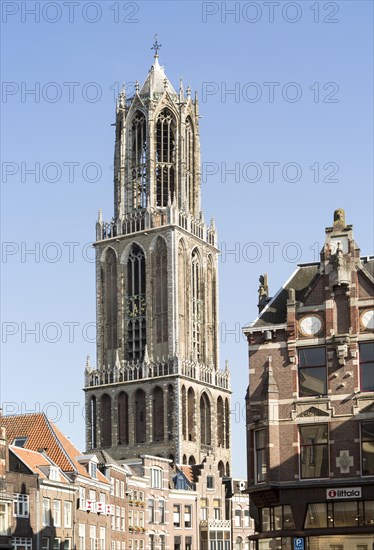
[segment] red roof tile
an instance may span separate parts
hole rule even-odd
[[[40,449],[44,449],[49,458],[64,472],[76,472],[85,477],[89,478],[91,477],[84,466],[75,459],[82,454],[66,436],[51,422],[47,418],[44,413],[31,413],[31,414],[11,416],[5,416],[1,418],[1,424],[5,426],[8,439],[10,443],[17,437],[28,437],[23,448],[35,451]],[[110,483],[102,473],[98,471],[97,478],[99,482]]]
[[[25,415],[9,416],[5,416],[1,418],[1,422],[6,428],[7,438],[11,444],[16,437],[28,437],[23,448],[35,451],[40,449],[44,449],[47,455],[65,472],[73,472],[75,468],[72,462],[64,451],[55,434],[50,423],[45,415],[41,413],[34,413]]]
[[[40,467],[46,466],[48,467],[52,466],[56,466],[51,460],[41,453],[15,446],[10,446],[10,450],[34,473],[39,475],[43,480],[48,478]],[[60,472],[58,481],[65,483],[68,483],[68,481]]]

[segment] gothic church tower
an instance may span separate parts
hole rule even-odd
[[[159,63],[156,40],[154,62],[142,87],[136,84],[134,97],[127,98],[123,89],[117,100],[114,169],[114,217],[110,223],[103,222],[101,212],[96,227],[97,329],[97,366],[94,371],[87,363],[85,374],[87,450],[104,448],[117,460],[148,454],[171,458],[179,463],[200,463],[208,453],[213,455],[222,474],[230,475],[231,447],[230,420],[230,382],[228,368],[219,370],[218,327],[217,238],[213,219],[207,227],[200,204],[200,155],[198,99],[192,99],[189,87],[185,94],[181,83],[177,94]]]

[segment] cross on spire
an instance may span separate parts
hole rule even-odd
[[[153,57],[158,57],[158,50],[161,48],[162,44],[159,44],[158,41],[158,36],[156,33],[154,36],[154,41],[155,39],[153,46],[152,45],[151,50],[155,50],[155,56]]]

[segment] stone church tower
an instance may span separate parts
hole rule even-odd
[[[217,237],[213,219],[207,227],[200,204],[200,155],[198,99],[192,99],[190,89],[184,93],[182,82],[177,94],[159,63],[156,43],[154,62],[143,85],[136,83],[134,97],[127,98],[123,89],[119,95],[116,108],[114,172],[114,217],[110,223],[104,222],[100,211],[96,229],[97,328],[97,368],[93,371],[88,362],[85,373],[87,450],[104,448],[117,460],[148,454],[171,458],[179,463],[200,463],[208,453],[213,455],[222,474],[230,475],[231,447],[230,420],[230,380],[228,368],[219,370],[218,328]]]

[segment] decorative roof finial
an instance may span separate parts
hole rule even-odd
[[[156,33],[154,36],[154,41],[155,39],[153,46],[152,45],[151,50],[155,50],[155,54],[154,57],[157,58],[158,58],[158,50],[161,48],[162,44],[159,44],[158,41],[158,36]]]

